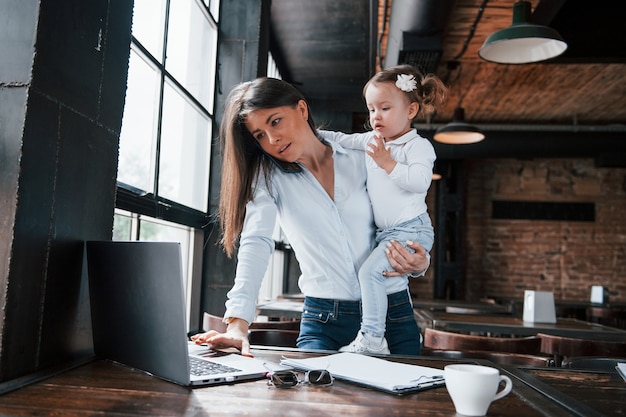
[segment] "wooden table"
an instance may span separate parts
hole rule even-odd
[[[506,372],[567,408],[574,414],[582,417],[611,416],[624,416],[626,412],[626,383],[617,372],[587,371],[558,368],[535,368],[531,369],[517,368],[509,368]]]
[[[415,314],[420,326],[449,331],[486,333],[521,336],[529,336],[541,333],[580,338],[608,340],[626,340],[626,331],[611,327],[569,318],[558,318],[556,324],[525,322],[520,318],[512,316],[496,314],[490,315],[468,314],[456,314],[437,311],[431,311],[415,309]]]
[[[626,309],[626,303],[620,302],[606,302],[602,304],[596,303],[592,303],[589,299],[585,300],[555,299],[555,308],[558,316],[560,314],[564,317],[583,319],[586,319],[586,311],[588,307],[601,307],[609,309],[613,309],[622,310]],[[524,302],[523,298],[514,299],[503,297],[495,297],[499,304],[509,306],[513,315],[522,316]]]
[[[25,387],[0,396],[0,415],[23,416],[89,416],[93,415],[136,416],[230,416],[235,415],[280,417],[285,416],[383,416],[387,415],[449,417],[456,416],[453,404],[444,386],[404,396],[396,396],[336,380],[331,387],[315,387],[303,385],[290,389],[279,389],[268,386],[265,379],[234,384],[191,389],[176,385],[119,364],[101,360],[89,363]],[[496,416],[571,416],[569,410],[554,400],[522,382],[515,380],[512,393],[491,405],[488,416]],[[304,357],[321,354],[283,349],[279,350],[253,350],[254,355],[277,363],[282,355]],[[440,368],[453,361],[417,357],[409,358],[395,357],[397,361]],[[474,361],[494,366],[490,362]]]
[[[511,309],[510,305],[505,305],[474,302],[459,300],[423,300],[413,300],[414,308],[435,311],[444,311],[471,314],[511,314]],[[299,319],[301,315],[304,303],[303,299],[293,298],[282,299],[263,303],[257,306],[257,314],[262,316],[273,317],[279,317],[293,319]]]
[[[434,311],[442,311],[472,314],[482,313],[483,314],[511,314],[511,305],[505,305],[492,303],[457,300],[427,299],[413,299],[413,308]]]

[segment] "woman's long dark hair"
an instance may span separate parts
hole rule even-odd
[[[301,100],[306,102],[302,93],[288,83],[278,79],[264,77],[237,85],[228,95],[220,128],[220,141],[223,153],[220,198],[218,211],[222,235],[221,243],[230,258],[233,254],[244,223],[246,205],[253,197],[253,182],[262,173],[267,182],[276,163],[286,170],[299,170],[297,164],[274,160],[267,155],[248,131],[245,124],[246,117],[251,111],[287,106],[294,108]],[[308,122],[313,132],[317,131],[310,112]]]

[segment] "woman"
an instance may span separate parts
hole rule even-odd
[[[219,212],[222,231],[222,243],[228,256],[232,256],[239,240],[237,271],[234,286],[228,294],[225,317],[228,327],[226,333],[211,331],[191,337],[197,343],[207,343],[214,347],[237,347],[245,356],[251,356],[248,338],[248,325],[254,318],[258,293],[274,244],[272,236],[276,219],[290,242],[302,272],[298,285],[305,297],[298,348],[336,350],[353,340],[360,326],[360,290],[357,276],[358,270],[373,248],[374,236],[373,216],[365,185],[365,160],[363,152],[343,149],[340,145],[327,143],[318,136],[306,101],[300,92],[284,81],[270,78],[260,78],[235,87],[228,97],[220,132],[224,154]],[[386,335],[391,353],[404,354],[419,354],[419,330],[415,321],[408,291],[389,295],[389,309]],[[393,241],[388,248],[390,265],[395,269],[387,272],[387,276],[398,276],[414,271],[420,273],[429,266],[425,252],[418,244],[408,243],[414,254]]]

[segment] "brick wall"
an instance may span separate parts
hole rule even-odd
[[[609,290],[610,301],[626,302],[626,168],[595,168],[593,159],[549,159],[527,160],[499,159],[467,161],[465,168],[467,185],[465,242],[467,299],[477,299],[487,296],[496,296],[521,298],[525,289],[553,291],[557,299],[589,299],[591,285],[601,285]],[[492,218],[492,200],[552,202],[582,202],[595,204],[595,221],[511,220]]]
[[[609,290],[609,301],[626,303],[626,168],[596,168],[592,159],[542,159],[532,160],[494,159],[465,161],[466,209],[464,239],[466,300],[475,300],[491,296],[522,299],[524,289],[553,291],[556,298],[568,300],[589,300],[591,285],[601,285]],[[595,204],[595,221],[512,220],[492,218],[492,204],[493,200],[541,202],[582,202]],[[414,297],[433,298],[433,272],[432,267],[425,277],[411,280],[411,292]],[[433,186],[427,200],[432,218],[434,214]]]

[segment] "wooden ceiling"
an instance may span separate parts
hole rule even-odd
[[[449,120],[461,94],[467,122],[487,124],[496,123],[519,124],[584,124],[601,125],[626,123],[626,38],[624,14],[615,2],[572,0],[583,5],[576,10],[582,14],[573,16],[571,22],[562,22],[563,30],[559,31],[564,38],[575,29],[577,24],[593,17],[597,23],[596,28],[580,25],[578,30],[593,40],[593,31],[610,30],[606,25],[619,25],[621,37],[612,41],[616,57],[568,57],[567,51],[560,61],[519,65],[504,65],[487,62],[479,58],[478,51],[487,37],[495,31],[511,25],[513,0],[489,0],[486,5],[465,52],[458,60],[461,64],[460,71],[452,71],[449,78],[450,94],[445,110],[436,120]],[[442,77],[448,77],[447,64],[462,50],[484,0],[457,0],[450,16],[448,27],[443,39],[443,51],[437,73]],[[532,0],[532,6],[535,11],[540,0]],[[576,59],[589,62],[575,63]],[[602,3],[610,5],[603,10]],[[599,61],[617,61],[621,59],[621,63]],[[577,46],[570,44],[570,51]]]
[[[427,123],[418,126],[430,136],[436,127],[451,121],[454,109],[460,103],[465,110],[465,120],[486,130],[487,138],[479,144],[469,145],[445,145],[436,149],[439,157],[506,156],[594,156],[611,154],[613,162],[623,159],[626,165],[626,14],[614,0],[531,0],[534,21],[557,29],[568,44],[568,49],[561,57],[541,63],[516,65],[495,64],[482,60],[476,53],[490,33],[511,26],[514,0],[382,0],[378,1],[322,0],[308,2],[296,0],[272,0],[272,45],[287,80],[293,82],[315,101],[337,111],[361,112],[364,108],[360,94],[362,86],[374,71],[395,57],[386,56],[388,35],[396,29],[394,21],[424,20],[421,34],[426,38],[440,37],[440,46],[434,71],[450,87],[446,106]],[[527,152],[519,152],[522,145]]]

